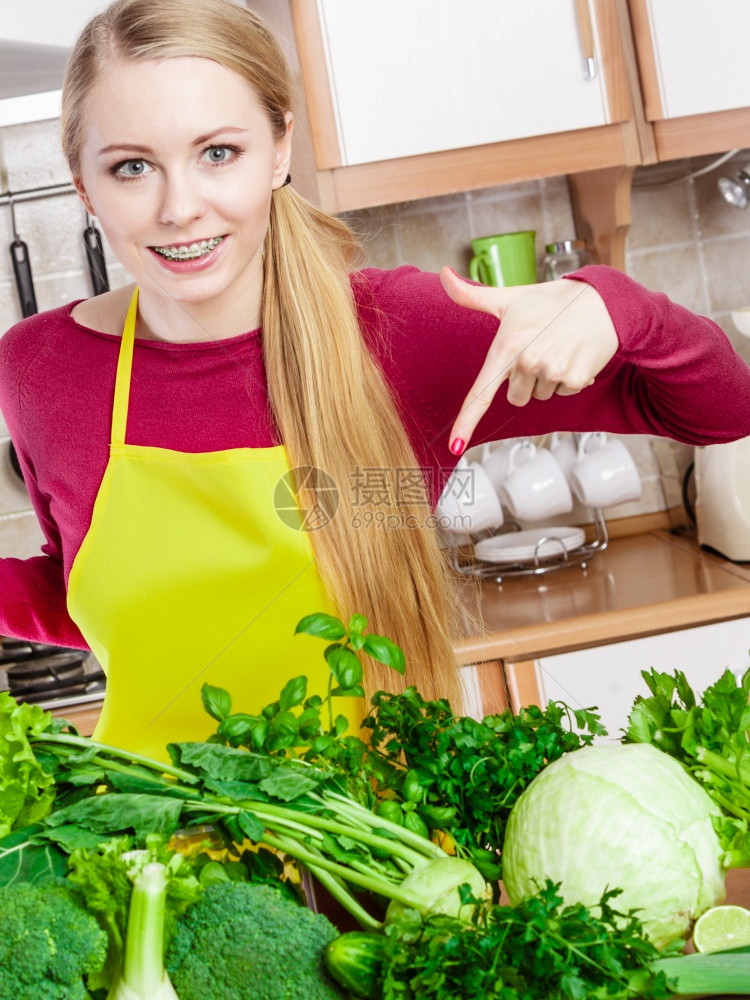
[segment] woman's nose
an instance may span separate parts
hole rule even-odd
[[[159,220],[160,224],[184,227],[194,220],[199,218],[205,213],[205,204],[199,182],[185,173],[180,172],[164,175],[161,194],[161,203],[159,207]]]

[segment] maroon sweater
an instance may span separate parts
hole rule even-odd
[[[66,610],[66,585],[72,562],[88,529],[94,502],[107,463],[115,374],[120,338],[85,328],[70,318],[73,303],[17,323],[0,341],[0,405],[19,455],[30,496],[45,536],[42,555],[25,560],[0,558],[0,634],[83,648],[87,645]],[[609,309],[619,338],[620,350],[592,385],[578,395],[531,402],[522,409],[509,405],[503,387],[477,429],[471,444],[556,430],[600,430],[661,435],[696,444],[721,442],[750,435],[750,369],[734,351],[718,326],[639,286],[622,273],[605,267],[588,267],[576,275],[597,288]],[[481,366],[498,325],[493,317],[456,306],[445,294],[437,276],[405,266],[391,271],[365,270],[353,282],[365,339],[384,373],[421,466],[430,471],[434,501],[456,460],[449,450],[449,430]],[[205,343],[135,342],[127,442],[195,453],[241,447],[262,448],[278,444],[266,394],[261,331],[255,330],[234,338]]]

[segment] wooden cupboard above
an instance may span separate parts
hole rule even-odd
[[[729,149],[747,146],[750,139],[750,76],[746,72],[748,31],[750,27],[750,10],[746,0],[719,0],[695,3],[688,10],[683,0],[628,0],[646,118],[652,128],[656,158],[670,160],[686,156],[716,153]]]
[[[692,6],[688,17],[680,0],[541,0],[530,5],[512,0],[473,0],[468,6],[453,0],[382,0],[378,3],[343,3],[339,0],[282,0],[292,21],[309,125],[318,203],[331,212],[347,211],[562,174],[568,174],[579,237],[585,237],[600,261],[624,268],[632,173],[637,165],[747,145],[750,138],[750,108],[737,106],[737,100],[750,105],[750,95],[732,87],[744,68],[721,65],[728,85],[710,87],[711,67],[700,74],[711,94],[711,111],[698,113],[700,130],[694,130],[694,113],[656,122],[653,85],[660,71],[676,96],[686,75],[674,72],[674,51],[662,42],[675,20],[696,39],[719,27],[744,40],[750,33],[750,7],[745,0],[717,0]],[[716,6],[730,5],[735,19],[728,30]],[[649,7],[670,8],[654,22],[653,44]],[[740,41],[724,51],[727,58],[739,55]],[[279,4],[257,4],[267,15],[275,6],[277,25]]]

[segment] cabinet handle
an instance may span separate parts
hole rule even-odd
[[[596,68],[594,56],[594,44],[593,29],[588,0],[576,0],[576,10],[579,30],[585,65],[585,75],[587,79],[593,80],[596,76]]]

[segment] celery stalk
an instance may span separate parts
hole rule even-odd
[[[676,992],[682,996],[750,995],[750,947],[723,952],[695,954],[659,959],[650,966],[654,972],[663,971],[671,982]]]
[[[123,967],[121,976],[108,995],[108,1000],[179,1000],[164,967],[164,927],[166,888],[166,870],[164,865],[158,862],[149,862],[134,877],[132,893],[129,906]]]

